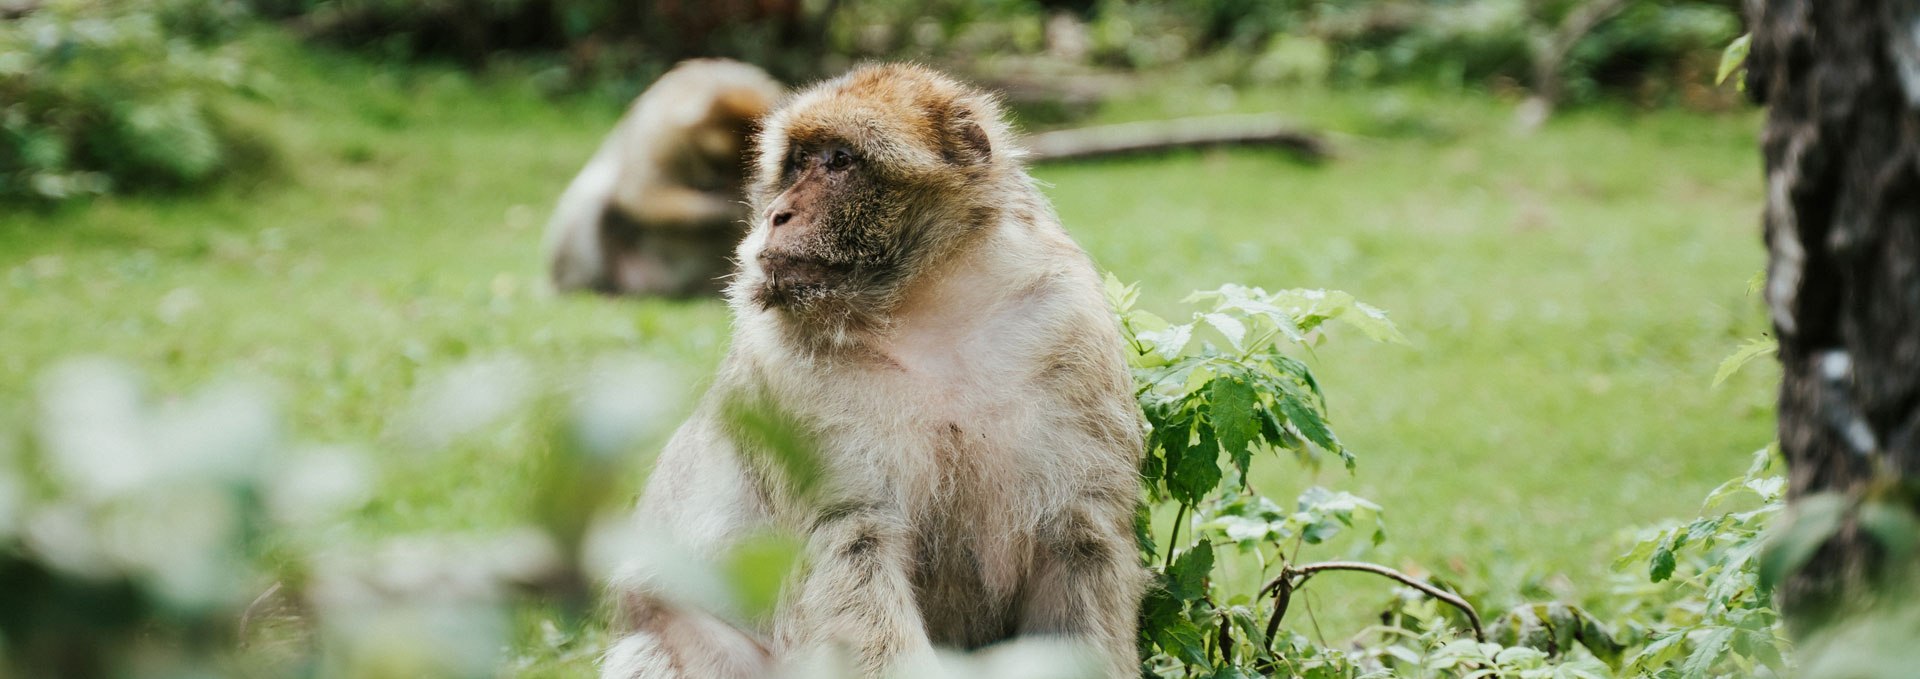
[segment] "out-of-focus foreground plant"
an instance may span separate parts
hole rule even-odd
[[[0,445],[0,677],[470,677],[583,671],[600,648],[596,590],[620,565],[648,564],[690,601],[737,620],[765,616],[797,557],[791,540],[753,541],[715,565],[689,561],[627,524],[628,484],[690,398],[671,371],[646,361],[606,361],[575,382],[552,382],[517,360],[476,362],[426,384],[415,408],[395,417],[385,455],[291,440],[266,389],[227,384],[165,401],[148,398],[129,369],[84,361],[57,368],[45,378],[32,433]],[[1142,560],[1155,575],[1140,621],[1142,672],[1157,677],[1697,677],[1786,675],[1791,658],[1767,589],[1794,557],[1792,546],[1768,548],[1766,537],[1780,509],[1782,482],[1765,450],[1747,473],[1714,492],[1701,519],[1648,530],[1618,564],[1623,573],[1615,589],[1577,604],[1547,598],[1515,602],[1358,559],[1385,538],[1380,506],[1337,488],[1311,487],[1285,505],[1265,497],[1248,481],[1255,466],[1278,456],[1310,469],[1331,459],[1352,470],[1357,460],[1334,433],[1321,383],[1299,356],[1343,327],[1382,341],[1404,341],[1384,313],[1340,292],[1226,287],[1193,295],[1191,319],[1176,324],[1136,308],[1137,290],[1109,279],[1108,290],[1128,340],[1138,395],[1151,427],[1138,532]],[[360,541],[344,526],[378,500],[384,473],[523,474],[529,491],[517,517],[485,532],[388,534]],[[1382,586],[1380,622],[1344,639],[1325,640],[1289,612],[1316,575],[1334,570],[1372,574]],[[952,656],[917,677],[1080,677],[1072,648],[1021,643],[986,655]],[[435,454],[532,439],[536,453],[482,457],[529,460],[514,469],[494,469]],[[1342,560],[1309,561],[1312,548],[1356,531]],[[845,677],[829,656],[791,668],[795,677]],[[769,438],[788,438],[791,421],[745,412]],[[504,423],[521,434],[504,440],[474,435]]]
[[[616,535],[615,482],[631,469],[633,441],[656,432],[678,398],[673,381],[656,368],[603,369],[574,392],[574,408],[559,407],[561,391],[528,381],[524,368],[510,361],[476,364],[423,391],[420,407],[400,420],[413,455],[431,455],[473,430],[518,412],[551,434],[546,457],[538,461],[531,507],[521,525],[481,533],[395,535],[364,544],[321,539],[374,496],[383,466],[360,450],[289,441],[267,389],[239,385],[219,386],[176,400],[151,402],[131,372],[115,364],[88,361],[59,367],[44,380],[35,432],[0,463],[0,677],[184,677],[188,676],[493,677],[505,666],[516,608],[551,610],[561,629],[574,629],[594,610],[592,585],[630,545],[588,534]]]

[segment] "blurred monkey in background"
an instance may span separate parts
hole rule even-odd
[[[747,229],[744,189],[749,139],[757,122],[783,94],[782,86],[757,67],[729,60],[697,59],[680,63],[643,92],[561,197],[549,224],[545,245],[552,283],[561,291],[590,290],[609,294],[685,297],[719,294],[732,267],[731,254]]]

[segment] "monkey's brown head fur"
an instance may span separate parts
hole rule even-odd
[[[798,93],[765,120],[757,144],[751,199],[753,228],[740,247],[740,271],[730,291],[736,305],[771,309],[805,325],[845,326],[882,320],[920,273],[956,253],[997,222],[1008,197],[1032,191],[995,98],[927,68],[911,65],[869,65]]]

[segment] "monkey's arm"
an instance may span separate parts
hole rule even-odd
[[[1126,679],[1139,676],[1136,646],[1137,617],[1146,573],[1139,563],[1131,531],[1131,497],[1086,498],[1066,512],[1040,539],[1039,562],[1021,614],[1020,635],[1061,636],[1088,644],[1101,660],[1105,678]]]
[[[931,661],[934,655],[910,581],[914,561],[914,540],[905,521],[896,511],[868,505],[830,505],[820,513],[807,545],[808,570],[795,585],[776,624],[777,645],[782,653],[803,652],[819,644],[839,644],[850,652],[863,677],[877,677],[900,668],[917,666]]]
[[[712,408],[704,408],[677,431],[658,460],[637,513],[635,530],[662,542],[661,551],[685,552],[671,556],[650,555],[652,559],[671,558],[713,559],[722,555],[742,537],[766,522],[766,512],[757,501],[732,445],[720,430]],[[620,635],[602,660],[602,679],[759,679],[768,673],[769,657],[762,641],[691,603],[676,599],[670,583],[661,583],[644,563],[640,568],[623,573],[617,582],[615,628]]]

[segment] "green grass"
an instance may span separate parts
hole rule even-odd
[[[1235,110],[1279,110],[1339,134],[1339,159],[1315,166],[1256,150],[1038,168],[1068,226],[1101,266],[1144,286],[1146,307],[1172,315],[1187,291],[1224,284],[1341,288],[1390,311],[1414,345],[1373,345],[1354,335],[1336,337],[1314,357],[1339,431],[1362,459],[1354,477],[1329,467],[1312,480],[1290,462],[1268,460],[1255,477],[1264,492],[1282,499],[1310,481],[1351,489],[1385,506],[1391,542],[1370,558],[1500,588],[1522,570],[1548,575],[1570,597],[1600,591],[1621,529],[1695,512],[1700,498],[1770,438],[1769,370],[1749,370],[1717,390],[1708,386],[1717,362],[1765,324],[1745,282],[1761,265],[1755,115],[1602,109],[1569,113],[1530,137],[1512,133],[1510,101],[1409,91],[1223,91],[1173,82],[1143,100],[1110,106],[1101,117],[1114,120]],[[405,447],[393,423],[423,380],[471,358],[511,354],[561,374],[612,351],[655,355],[704,373],[725,351],[727,315],[718,302],[615,301],[543,294],[539,243],[547,209],[620,111],[592,103],[544,100],[528,85],[427,68],[394,71],[344,56],[304,54],[260,39],[276,87],[239,114],[282,146],[279,171],[203,195],[104,200],[51,212],[0,211],[0,403],[23,423],[36,377],[66,356],[104,354],[140,367],[163,394],[230,377],[276,384],[294,439]],[[509,431],[433,461],[393,456],[378,501],[345,530],[364,539],[408,531],[498,528],[526,511],[526,468],[541,446],[526,433]],[[1312,584],[1329,637],[1362,620],[1384,592],[1374,582],[1332,575]]]

